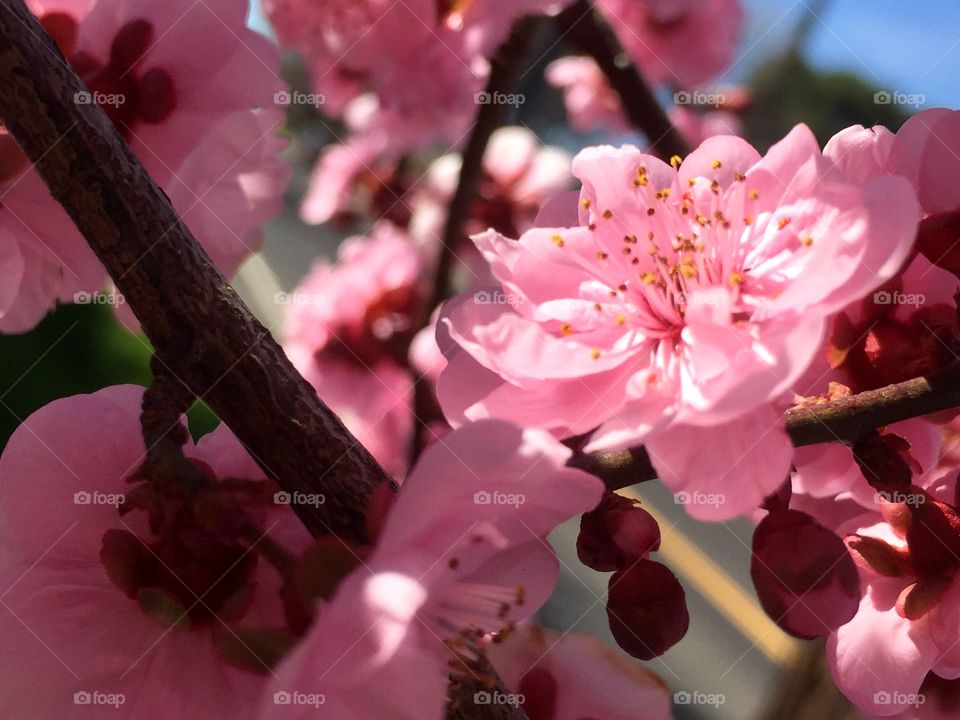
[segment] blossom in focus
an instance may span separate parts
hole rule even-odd
[[[224,272],[232,273],[242,258],[260,246],[259,225],[277,210],[290,170],[274,158],[284,143],[274,137],[283,117],[277,110],[254,110],[272,104],[274,92],[281,87],[278,52],[266,39],[246,28],[247,3],[226,2],[162,5],[101,0],[94,2],[33,2],[27,3],[90,90],[75,97],[74,102],[99,104],[157,183],[168,193],[188,225]],[[0,331],[17,332],[31,328],[58,301],[71,301],[78,292],[95,292],[104,286],[106,274],[71,221],[52,197],[8,133],[0,133],[0,189],[5,197],[0,216],[0,260],[5,268],[0,296]]]
[[[534,625],[524,625],[502,643],[490,647],[489,653],[494,666],[506,685],[524,698],[523,708],[530,720],[567,720],[596,717],[606,720],[665,720],[670,717],[670,700],[667,687],[661,679],[634,660],[611,649],[595,636],[577,633],[564,634]]]
[[[291,361],[353,433],[390,473],[401,477],[406,467],[408,448],[413,427],[413,380],[407,366],[407,349],[413,335],[423,293],[421,286],[425,266],[422,253],[402,231],[385,222],[376,225],[368,238],[353,238],[341,244],[336,265],[320,259],[293,293],[277,296],[286,306],[284,349]]]
[[[740,137],[713,137],[673,167],[631,146],[587,148],[574,159],[573,172],[583,183],[578,205],[563,197],[542,212],[550,225],[529,230],[516,241],[492,231],[473,237],[502,287],[494,289],[506,302],[489,302],[475,293],[451,300],[442,314],[438,339],[449,363],[439,382],[438,395],[448,420],[455,426],[469,419],[496,416],[569,436],[594,431],[586,451],[644,443],[662,480],[674,490],[708,493],[718,501],[687,505],[694,517],[721,519],[748,512],[784,482],[793,452],[774,403],[803,375],[819,348],[829,316],[893,277],[910,251],[918,216],[917,200],[905,178],[883,176],[859,183],[846,178],[822,155],[810,131],[801,124],[763,157]]]
[[[313,705],[275,705],[273,693],[320,693],[325,699],[323,710],[332,717],[378,720],[384,717],[408,719],[443,718],[450,674],[463,679],[483,666],[486,636],[509,638],[518,623],[536,611],[554,591],[560,566],[544,537],[563,521],[598,504],[603,487],[597,477],[564,466],[571,452],[542,430],[522,430],[501,421],[484,421],[459,429],[427,448],[401,489],[371,556],[341,583],[329,604],[319,608],[318,617],[304,639],[282,663],[261,708],[263,718],[309,718],[316,714]]]
[[[0,574],[5,589],[0,621],[5,650],[0,659],[0,685],[6,716],[52,720],[56,718],[115,718],[252,717],[265,684],[264,677],[228,664],[218,647],[240,625],[282,626],[285,616],[279,599],[280,575],[242,543],[224,538],[225,527],[239,526],[246,519],[295,552],[311,540],[287,505],[273,505],[274,487],[224,425],[184,451],[211,479],[206,497],[209,525],[192,525],[192,534],[159,535],[139,510],[120,512],[141,490],[128,480],[145,456],[139,418],[143,387],[118,386],[55,401],[32,414],[13,435],[0,458],[0,500],[3,534]],[[240,477],[252,479],[245,489],[262,487],[266,500],[251,516],[231,514],[217,504],[225,502],[232,513],[237,509],[230,499]],[[105,711],[103,702],[83,702],[94,694],[124,698]]]

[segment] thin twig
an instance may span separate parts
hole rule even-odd
[[[784,415],[786,431],[795,447],[834,442],[852,444],[874,430],[904,420],[960,407],[960,365],[955,365],[932,374],[834,400],[803,404],[790,409]],[[569,463],[603,478],[609,489],[614,490],[656,478],[656,472],[645,449],[638,446],[627,450],[598,452],[573,458]]]
[[[581,52],[592,57],[607,77],[610,84],[620,97],[625,114],[632,124],[647,136],[652,150],[665,159],[676,155],[683,157],[691,151],[686,141],[669,120],[650,88],[635,65],[627,55],[613,31],[589,0],[579,0],[557,15],[557,22],[563,38]]]

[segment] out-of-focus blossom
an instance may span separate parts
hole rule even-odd
[[[478,301],[477,294],[459,297],[446,306],[439,335],[449,363],[439,383],[439,399],[451,424],[493,415],[571,436],[596,429],[587,450],[645,444],[662,480],[675,491],[693,491],[705,501],[688,504],[688,512],[702,518],[726,518],[750,511],[785,480],[793,451],[773,403],[801,377],[819,349],[828,317],[892,277],[909,253],[919,212],[909,182],[894,176],[853,183],[836,170],[805,126],[798,126],[763,157],[739,137],[712,137],[674,168],[630,146],[588,148],[574,159],[574,173],[583,183],[578,208],[552,208],[552,226],[533,228],[516,241],[490,231],[474,238],[501,284],[504,303]]]
[[[194,493],[207,504],[200,521],[183,506],[164,516],[171,528],[135,508],[134,496],[143,497],[144,487],[129,480],[146,455],[139,420],[143,387],[119,386],[55,401],[32,414],[13,435],[0,458],[0,503],[3,513],[0,573],[5,591],[0,623],[6,648],[0,660],[0,687],[7,716],[48,720],[56,718],[174,718],[186,716],[251,718],[266,684],[264,677],[228,664],[220,650],[222,638],[234,638],[242,625],[283,626],[284,614],[279,598],[281,576],[248,548],[256,536],[243,542],[229,532],[245,525],[296,552],[311,540],[288,507],[272,503],[275,488],[224,425],[184,452],[209,478],[209,486]],[[235,498],[263,496],[257,506],[239,505]],[[238,514],[240,507],[251,507],[252,514]],[[175,504],[173,491],[163,501]]]
[[[292,362],[360,441],[392,474],[403,475],[413,423],[413,379],[407,367],[407,351],[422,302],[423,255],[404,233],[388,223],[377,224],[368,238],[352,238],[341,245],[336,265],[320,260],[292,294],[279,294],[278,300],[287,305],[284,348]]]
[[[742,7],[738,0],[598,0],[598,5],[625,49],[651,83],[691,90],[714,78],[731,64],[743,21]]]
[[[482,173],[476,195],[464,224],[465,235],[482,232],[491,228],[510,236],[518,235],[532,226],[542,206],[555,195],[569,189],[572,183],[569,155],[560,149],[541,145],[534,134],[525,128],[512,126],[498,129],[491,138],[483,158]],[[411,223],[411,234],[431,252],[438,251],[451,200],[457,188],[462,161],[461,155],[449,154],[441,157],[431,165],[414,200],[414,211]],[[470,242],[455,249],[466,270],[464,284],[471,286],[488,283],[490,277],[486,265]]]
[[[628,124],[624,116],[621,101],[594,60],[588,57],[565,57],[551,63],[545,70],[545,78],[552,85],[562,90],[568,119],[573,128],[584,133],[602,129],[612,133],[622,132],[628,129]]]
[[[670,700],[667,687],[660,678],[635,661],[611,649],[595,636],[576,633],[561,633],[534,625],[524,625],[501,644],[491,646],[489,652],[493,664],[506,685],[523,698],[523,708],[530,720],[567,720],[596,717],[605,720],[665,720],[670,717]]]
[[[274,137],[283,116],[274,109],[254,110],[272,105],[274,94],[282,85],[278,77],[279,57],[267,40],[246,27],[247,4],[220,0],[204,4],[125,3],[114,0],[91,2],[33,2],[29,6],[89,88],[73,102],[99,104],[156,181],[168,194],[200,241],[226,274],[234,271],[242,258],[260,246],[259,225],[277,210],[290,170],[275,158],[283,143]],[[58,301],[72,301],[77,294],[101,290],[107,275],[61,207],[56,203],[8,133],[0,134],[0,190],[5,198],[0,213],[0,262],[4,262],[3,285],[0,289],[0,330],[15,332],[29,329]]]
[[[401,489],[371,557],[343,581],[299,646],[279,665],[272,692],[323,694],[323,711],[333,717],[374,720],[385,717],[414,720],[443,717],[450,674],[469,677],[484,657],[484,636],[509,637],[517,623],[536,611],[553,591],[559,572],[558,562],[544,537],[561,522],[594,506],[600,499],[603,484],[594,476],[563,466],[572,453],[543,431],[520,429],[499,421],[483,421],[455,431],[427,449]],[[276,705],[269,693],[262,708],[264,718],[309,718],[316,714],[313,705]]]

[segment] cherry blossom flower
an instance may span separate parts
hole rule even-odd
[[[143,387],[119,386],[55,401],[34,413],[14,433],[0,458],[0,504],[3,510],[0,574],[3,589],[0,625],[6,648],[0,660],[0,688],[10,717],[50,718],[170,718],[186,716],[251,718],[265,683],[263,677],[228,664],[218,649],[218,636],[230,636],[236,623],[281,626],[285,619],[279,598],[280,574],[257,561],[257,556],[210,533],[192,537],[178,534],[176,541],[195,549],[186,555],[171,552],[170,538],[159,538],[142,511],[119,512],[139,491],[128,480],[145,456],[139,418]],[[270,499],[275,489],[224,425],[184,451],[206,474],[259,481]],[[296,552],[311,540],[287,506],[270,503],[260,511],[264,530]],[[212,484],[209,500],[237,485],[234,480]],[[211,518],[223,510],[210,505]]]
[[[660,678],[632,659],[613,650],[594,635],[571,633],[564,634],[534,625],[525,625],[500,644],[491,646],[489,652],[492,662],[505,683],[523,698],[523,707],[530,720],[570,720],[595,717],[605,720],[665,720],[670,717],[670,700],[667,687]]]
[[[488,266],[472,243],[466,242],[466,236],[492,227],[509,236],[517,235],[533,226],[541,207],[553,196],[571,188],[570,155],[558,148],[542,145],[531,131],[523,127],[509,126],[494,131],[483,157],[482,174],[477,192],[464,223],[464,246],[455,248],[462,267],[458,280],[461,287],[484,285],[490,281]],[[431,253],[438,252],[450,204],[457,187],[462,161],[459,154],[446,154],[432,163],[413,200],[413,213],[410,225],[410,234]]]
[[[594,506],[600,499],[603,484],[594,476],[563,466],[572,453],[543,431],[519,429],[501,421],[484,421],[459,429],[427,448],[401,489],[371,557],[341,583],[330,603],[319,609],[318,618],[300,645],[279,665],[271,693],[323,695],[323,711],[333,717],[418,719],[443,716],[450,671],[468,676],[484,652],[482,638],[490,634],[508,637],[517,623],[536,611],[553,591],[560,567],[544,537],[559,523]],[[310,705],[278,705],[269,693],[262,706],[263,718],[308,718],[316,711]]]
[[[667,2],[660,0],[598,0],[598,6],[615,31],[624,48],[650,82],[692,90],[716,76],[732,62],[743,19],[742,8],[738,0],[683,0]]]
[[[953,505],[957,476],[955,472],[935,480],[928,474],[890,503],[879,497],[871,511],[848,499],[825,499],[797,498],[803,510],[814,515],[845,537],[860,574],[860,605],[853,619],[836,630],[828,639],[827,656],[832,675],[841,691],[865,713],[885,717],[908,711],[904,717],[938,717],[935,703],[923,710],[911,706],[925,703],[922,689],[960,676],[960,627],[957,616],[960,587],[958,576],[960,541],[960,516]]]
[[[437,339],[449,362],[437,389],[447,419],[455,426],[469,419],[494,416],[572,436],[594,430],[587,451],[644,443],[662,480],[675,491],[695,490],[724,500],[687,506],[693,516],[726,519],[753,509],[785,480],[793,452],[773,404],[802,376],[820,347],[828,317],[894,276],[910,250],[918,216],[917,202],[906,179],[886,176],[859,183],[846,179],[820,151],[810,131],[801,124],[763,157],[739,137],[712,137],[674,168],[631,146],[587,148],[574,158],[573,172],[583,183],[578,208],[564,196],[543,210],[543,222],[514,241],[492,231],[473,237],[502,286],[503,303],[477,301],[477,295],[464,295],[447,304]]]
[[[99,103],[156,182],[168,193],[194,233],[224,272],[233,273],[240,260],[260,245],[259,225],[277,210],[290,170],[274,158],[284,143],[274,137],[283,116],[274,108],[255,112],[254,108],[271,106],[274,92],[283,86],[278,77],[279,59],[275,48],[266,39],[245,27],[247,4],[221,0],[204,4],[123,3],[117,0],[90,2],[33,2],[27,3],[90,90],[73,98],[76,103]],[[0,134],[0,191],[5,199],[0,214],[1,257],[6,265],[0,299],[0,331],[17,332],[31,328],[57,301],[71,301],[78,292],[95,292],[103,287],[107,274],[8,134]]]
[[[573,128],[584,133],[599,130],[615,133],[624,132],[629,128],[620,99],[609,83],[604,73],[591,57],[565,57],[552,62],[545,70],[545,79],[552,85],[562,90],[568,119]]]
[[[421,279],[425,267],[421,253],[404,233],[387,223],[377,224],[368,238],[353,238],[341,244],[337,265],[320,260],[293,293],[280,298],[287,306],[284,348],[292,362],[367,449],[393,474],[401,477],[405,469],[410,436],[413,429],[413,379],[407,367],[407,351],[414,332],[413,322],[422,301]]]

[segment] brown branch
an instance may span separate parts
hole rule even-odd
[[[289,363],[280,347],[250,312],[215,267],[97,104],[74,104],[75,93],[87,90],[21,0],[3,0],[0,15],[0,117],[76,224],[125,297],[155,348],[157,359],[197,397],[203,398],[249,449],[265,472],[289,492],[322,493],[328,502],[321,506],[299,505],[294,508],[314,535],[333,532],[359,542],[366,541],[362,512],[372,489],[389,478]]]
[[[623,49],[614,32],[589,0],[579,0],[557,15],[557,21],[562,37],[579,51],[592,57],[597,63],[620,98],[625,114],[632,124],[646,135],[651,145],[651,149],[666,158],[676,155],[683,157],[691,151],[686,141],[672,124],[639,71]]]
[[[941,371],[888,386],[833,400],[796,406],[785,412],[786,430],[795,447],[834,442],[852,444],[878,428],[894,423],[928,414],[960,407],[960,365],[954,365]],[[609,489],[614,490],[657,478],[645,448],[638,446],[627,450],[599,452],[575,457],[568,463],[601,477]]]

